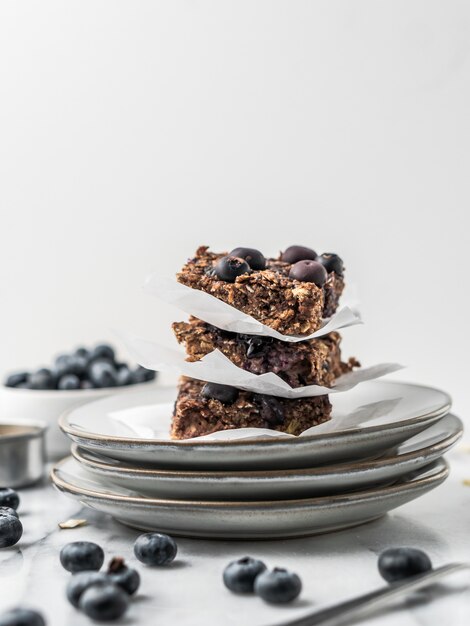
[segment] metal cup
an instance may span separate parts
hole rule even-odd
[[[48,426],[41,422],[31,422],[24,420],[13,420],[5,421],[1,420],[0,425],[0,486],[17,488],[33,484],[43,477],[45,466],[45,444],[44,437]]]

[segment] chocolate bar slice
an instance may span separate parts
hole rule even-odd
[[[298,399],[287,399],[252,393],[223,385],[218,385],[184,377],[180,381],[178,396],[175,405],[171,431],[172,438],[180,440],[205,435],[222,430],[251,427],[272,429],[296,435],[313,426],[328,421],[331,415],[331,405],[327,395]]]
[[[207,246],[201,246],[177,275],[177,281],[192,288],[201,290],[210,294],[258,320],[268,326],[286,335],[298,335],[309,334],[319,329],[324,318],[328,318],[337,310],[339,299],[344,288],[343,269],[341,260],[335,255],[322,255],[318,258],[321,263],[314,260],[315,253],[311,251],[311,256],[304,260],[296,261],[302,254],[290,255],[283,253],[277,259],[269,258],[265,259],[258,251],[251,250],[261,258],[252,259],[246,251],[250,249],[238,249],[231,254],[210,252]]]
[[[293,387],[316,385],[331,387],[339,376],[350,371],[360,363],[352,357],[347,363],[341,361],[340,335],[335,332],[320,338],[302,342],[290,343],[268,337],[233,333],[219,329],[192,316],[188,322],[176,322],[172,326],[178,342],[184,345],[188,356],[187,361],[197,361],[217,348],[236,365],[241,368],[256,374],[272,372],[278,375]]]

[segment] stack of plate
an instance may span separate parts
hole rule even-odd
[[[461,438],[462,426],[460,419],[449,413],[451,399],[444,392],[428,387],[396,382],[374,381],[360,385],[351,391],[330,395],[334,415],[329,426],[311,430],[311,434],[292,437],[278,435],[227,440],[223,438],[172,441],[168,435],[172,404],[177,392],[171,388],[162,388],[126,396],[116,396],[75,408],[61,417],[61,428],[73,442],[72,455],[54,467],[51,477],[59,490],[86,505],[109,514],[122,523],[136,528],[194,537],[245,539],[296,537],[342,529],[376,519],[391,510],[424,494],[442,483],[448,475],[448,467],[442,456]]]

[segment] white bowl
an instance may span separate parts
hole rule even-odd
[[[58,427],[58,418],[65,411],[73,407],[116,394],[128,394],[150,388],[158,383],[154,381],[120,387],[85,390],[35,390],[0,387],[0,417],[3,421],[10,419],[21,419],[32,420],[46,423],[48,427],[46,435],[46,454],[48,459],[57,459],[70,454],[70,442]]]

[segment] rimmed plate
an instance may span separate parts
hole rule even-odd
[[[411,472],[420,469],[440,457],[453,447],[462,435],[463,425],[460,419],[453,415],[448,415],[440,421],[399,446],[396,451],[392,451],[376,460],[355,462],[318,468],[275,471],[192,472],[173,470],[159,470],[133,466],[72,446],[72,455],[84,469],[101,482],[106,482],[156,498],[220,500],[252,500],[295,499],[355,490],[376,485],[390,483]]]
[[[221,438],[174,441],[168,437],[172,407],[176,393],[175,388],[162,388],[144,393],[113,397],[73,409],[60,417],[59,426],[80,447],[123,461],[157,465],[161,468],[207,469],[270,469],[312,467],[347,460],[377,456],[413,436],[442,418],[450,410],[451,400],[446,393],[434,388],[406,383],[383,381],[371,381],[360,385],[352,390],[330,396],[333,407],[333,418],[326,428],[333,428],[348,416],[354,417],[354,424],[362,420],[363,425],[325,432],[324,426],[312,428],[311,433],[297,437],[281,436],[273,430],[273,436],[255,437],[226,440]],[[136,437],[132,424],[147,424],[144,434]],[[119,418],[125,414],[127,422]]]
[[[430,466],[408,476],[395,485],[370,489],[352,493],[306,499],[244,502],[223,502],[191,501],[148,498],[120,488],[103,485],[88,475],[75,460],[69,457],[55,466],[51,474],[53,482],[58,490],[87,506],[110,515],[122,523],[143,530],[156,530],[174,535],[214,539],[267,539],[297,537],[329,532],[350,527],[376,519],[391,510],[421,496],[442,483],[448,475],[448,467],[444,459],[439,459]]]

